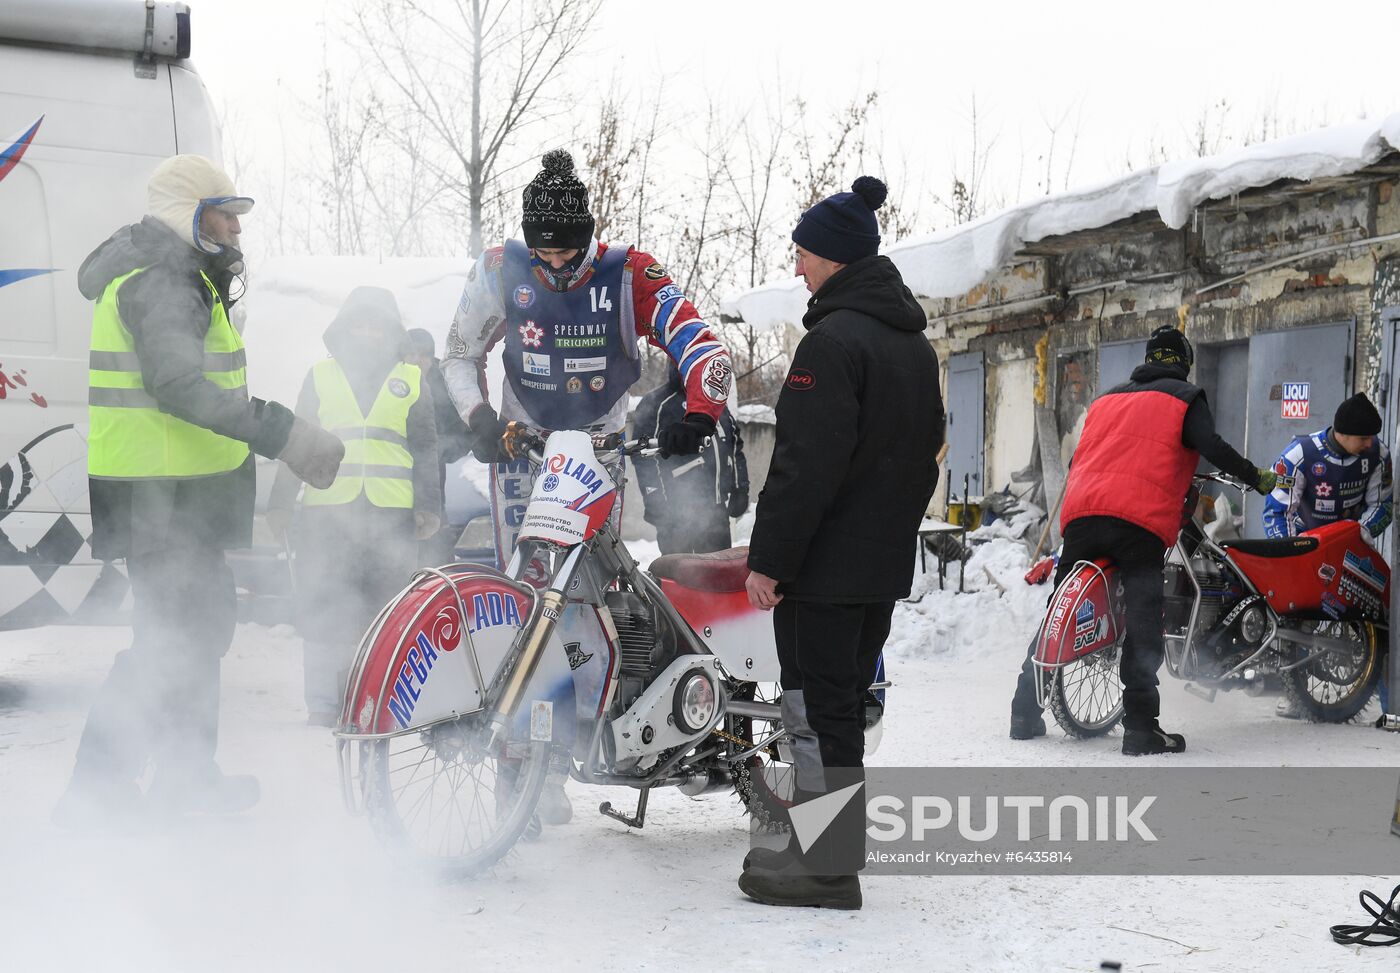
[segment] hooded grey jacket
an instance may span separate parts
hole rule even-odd
[[[360,287],[353,290],[322,336],[329,353],[341,366],[362,413],[369,412],[391,369],[400,361],[406,335],[393,294],[379,287]],[[407,447],[413,459],[414,510],[442,515],[442,486],[433,395],[427,374],[420,383],[420,397],[410,408],[407,418]],[[269,502],[269,509],[292,510],[300,483],[286,465],[280,463]],[[295,415],[315,424],[320,406],[312,372],[308,370],[297,400]],[[378,511],[362,495],[351,507]],[[337,507],[323,507],[317,512],[331,516]]]

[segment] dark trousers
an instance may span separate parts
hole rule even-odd
[[[783,721],[791,739],[795,769],[795,804],[864,781],[864,696],[876,674],[879,657],[890,630],[894,602],[848,604],[796,601],[787,597],[773,609],[776,645],[781,671]],[[863,787],[807,853],[808,867],[823,874],[855,874],[864,864],[865,805]]]
[[[178,779],[207,774],[213,769],[218,730],[221,661],[231,644],[236,622],[236,589],[222,550],[199,545],[127,558],[127,571],[133,596],[131,648],[120,652],[92,707],[79,744],[74,779],[79,784],[134,781],[153,758],[160,776]]]
[[[1157,674],[1165,655],[1162,630],[1164,545],[1160,538],[1144,528],[1114,517],[1085,517],[1071,521],[1064,531],[1064,543],[1054,581],[1056,589],[1077,562],[1108,558],[1115,562],[1124,588],[1126,631],[1120,662],[1120,678],[1123,685],[1124,723],[1126,729],[1151,729],[1156,726],[1161,709]],[[1029,715],[1038,711],[1035,701],[1034,641],[1032,641],[1019,677],[1013,703],[1013,714]]]

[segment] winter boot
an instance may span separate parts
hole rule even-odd
[[[743,867],[745,871],[755,867],[776,871],[795,867],[799,864],[797,855],[790,843],[780,848],[772,848],[760,846],[751,848],[743,860]]]
[[[1047,735],[1047,726],[1041,713],[1019,714],[1013,711],[1011,719],[1010,736],[1012,740],[1027,740]]]
[[[572,806],[564,788],[564,780],[551,776],[546,780],[536,807],[536,812],[541,823],[548,826],[557,826],[566,824],[572,819]]]
[[[1304,719],[1305,715],[1301,707],[1291,697],[1284,695],[1277,703],[1274,715],[1279,718],[1294,720]]]
[[[738,881],[739,888],[750,898],[767,905],[859,910],[863,903],[859,880],[857,875],[811,875],[793,871],[770,870],[764,867],[754,866],[743,872]]]
[[[1170,734],[1161,729],[1160,725],[1154,723],[1152,728],[1143,730],[1125,729],[1121,752],[1126,755],[1147,755],[1186,752],[1185,736],[1178,734]]]

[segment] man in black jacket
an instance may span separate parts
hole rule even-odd
[[[715,552],[731,547],[730,517],[740,517],[749,505],[749,481],[740,428],[727,408],[721,415],[709,445],[701,449],[698,456],[674,455],[638,458],[635,462],[636,479],[643,498],[645,521],[656,528],[658,545],[662,554]],[[661,438],[662,430],[683,419],[686,412],[685,386],[675,365],[670,365],[667,383],[645,394],[633,415],[633,435],[638,438]]]
[[[93,555],[105,561],[124,559],[132,593],[133,645],[119,654],[93,705],[78,748],[73,778],[54,815],[60,825],[80,827],[136,818],[149,802],[171,811],[238,811],[256,802],[259,790],[253,777],[222,775],[214,760],[218,727],[220,664],[235,631],[236,591],[223,551],[250,545],[254,498],[254,454],[283,459],[303,481],[322,486],[332,483],[345,448],[333,435],[300,420],[279,403],[248,397],[242,339],[228,318],[241,268],[239,215],[249,211],[253,200],[236,195],[230,178],[203,156],[177,155],[159,164],[148,184],[149,216],[116,232],[85,259],[77,277],[83,296],[95,301],[90,362],[88,462]],[[146,795],[136,783],[150,759],[157,768]]]
[[[793,743],[796,803],[863,783],[863,699],[874,678],[895,602],[910,592],[918,528],[937,481],[936,455],[943,440],[944,414],[936,355],[923,334],[927,319],[890,260],[877,254],[879,235],[875,212],[887,196],[883,182],[861,176],[847,193],[837,193],[805,212],[793,232],[799,273],[812,293],[803,323],[808,332],[799,345],[777,404],[776,444],[768,478],[760,495],[750,547],[748,593],[754,606],[772,610],[781,671],[783,723]],[[816,844],[801,852],[794,846],[776,856],[751,853],[738,884],[747,895],[766,904],[860,908],[861,894],[856,872],[864,865],[864,802],[861,789]]]

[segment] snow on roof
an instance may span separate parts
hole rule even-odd
[[[1364,168],[1400,146],[1400,115],[1399,111],[1381,119],[1361,119],[1205,157],[1171,162],[1089,187],[1034,199],[963,225],[949,228],[928,237],[894,244],[886,251],[916,295],[931,298],[955,297],[966,293],[997,269],[1006,266],[1026,243],[1102,226],[1155,208],[1164,224],[1174,229],[1185,225],[1195,208],[1207,200],[1222,198],[1283,179],[1308,180],[1344,175]],[[723,300],[721,310],[759,328],[800,322],[808,295],[800,278],[771,282]]]

